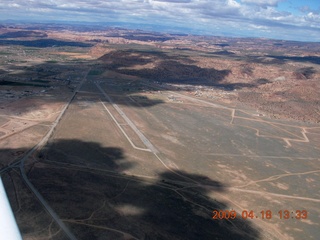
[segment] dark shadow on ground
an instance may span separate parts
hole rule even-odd
[[[268,65],[282,65],[286,63],[287,62],[294,62],[307,63],[320,64],[320,57],[318,56],[296,56],[276,55],[266,55],[256,56],[252,55],[254,56],[245,56],[244,59],[245,60],[250,63],[258,63]],[[233,57],[232,55],[228,55],[228,57]]]
[[[129,170],[135,164],[125,157],[124,150],[117,148],[104,147],[97,143],[88,142],[77,140],[57,140],[49,144],[31,160],[26,162],[27,176],[49,204],[64,222],[79,239],[221,239],[259,239],[260,235],[258,230],[248,221],[238,218],[231,220],[212,220],[212,210],[230,210],[226,202],[215,200],[215,193],[222,193],[226,190],[224,184],[202,175],[179,171],[165,171],[151,178],[126,174],[122,171]],[[50,235],[48,216],[40,215],[47,220],[43,222],[22,221],[28,217],[33,218],[39,211],[41,205],[33,203],[38,201],[26,195],[25,191],[19,192],[18,184],[19,178],[11,176],[16,170],[11,170],[7,176],[7,190],[13,204],[17,220],[23,236],[45,237]],[[23,206],[23,210],[18,207],[25,199],[34,207]],[[64,239],[58,229],[54,227],[56,232],[60,238],[53,237],[52,239]],[[33,232],[40,228],[44,228],[40,233]]]
[[[131,163],[125,160],[125,157],[122,149],[117,148],[113,147],[103,147],[99,144],[94,142],[86,142],[79,140],[60,140],[58,141],[52,141],[44,148],[41,151],[38,155],[39,159],[44,159],[48,161],[52,161],[61,162],[65,164],[80,164],[84,166],[97,167],[101,167],[106,170],[114,170],[123,171],[131,168],[133,163]]]
[[[305,68],[301,68],[296,71],[295,74],[298,79],[311,79],[316,72],[317,74],[317,71],[312,67],[303,67]]]
[[[169,83],[184,84],[197,85],[214,86],[218,84],[231,72],[227,69],[223,70],[217,70],[213,68],[202,68],[196,65],[195,62],[185,57],[178,57],[170,56],[164,52],[154,52],[125,51],[115,51],[107,54],[99,58],[105,68],[119,73],[142,78],[154,81],[159,81],[163,83]],[[149,62],[153,66],[146,66]]]
[[[228,83],[216,85],[216,87],[221,88],[226,91],[232,91],[237,89],[248,88],[252,88],[259,87],[261,85],[268,84],[266,83],[271,83],[271,81],[267,79],[263,78],[258,78],[260,79],[257,79],[251,83],[234,83],[228,84]]]
[[[13,38],[30,37],[35,37],[44,38],[48,36],[45,32],[35,31],[15,31],[13,32],[8,32],[1,34],[0,35],[0,39],[5,38]]]
[[[236,54],[234,52],[225,50],[221,50],[223,51],[218,51],[210,53],[212,52],[208,53],[210,54],[218,55],[227,56],[233,56],[234,55],[235,57]]]
[[[270,57],[281,61],[285,61],[302,62],[307,62],[315,64],[320,64],[320,57],[318,56],[280,56],[272,55],[268,55],[265,57]]]
[[[22,97],[30,95],[31,89],[36,86],[35,92],[45,91],[47,95],[53,94],[57,94],[57,91],[52,91],[57,87],[72,94],[80,83],[80,79],[85,76],[85,71],[89,72],[87,79],[89,83],[80,90],[97,94],[97,88],[93,82],[99,81],[101,86],[109,94],[114,94],[119,97],[110,96],[116,104],[124,104],[136,107],[151,107],[165,102],[163,100],[150,98],[144,94],[144,96],[138,96],[146,90],[151,93],[159,90],[159,88],[142,85],[144,83],[151,83],[155,86],[166,84],[185,84],[191,86],[203,86],[219,88],[228,91],[245,88],[253,88],[268,82],[256,80],[258,81],[251,83],[225,83],[224,81],[231,72],[231,70],[227,69],[218,70],[214,68],[207,68],[199,67],[195,61],[191,59],[189,55],[182,55],[176,52],[164,51],[151,48],[145,49],[132,49],[112,51],[95,60],[89,61],[82,60],[72,61],[62,60],[61,62],[57,61],[53,61],[30,66],[18,64],[7,64],[7,72],[0,77],[0,85],[21,88],[26,87],[30,93],[21,93]],[[26,41],[28,45],[39,47],[64,46],[78,46],[76,42],[67,42],[48,39],[39,39],[41,40]],[[107,76],[108,71],[118,73],[119,79],[115,79]],[[226,51],[215,53],[218,55],[234,55]],[[251,69],[248,67],[242,69],[246,74],[250,74]],[[24,44],[25,41],[15,41],[15,44]],[[13,93],[8,92],[8,97],[14,97]],[[83,76],[78,77],[80,72],[84,72]],[[26,110],[20,109],[19,111],[23,112]],[[179,88],[173,89],[179,91]],[[139,101],[130,101],[134,99]]]
[[[182,56],[173,56],[161,51],[149,51],[120,50],[111,52],[99,58],[102,69],[109,70],[122,74],[141,78],[151,82],[156,81],[161,84],[165,83],[174,84],[183,84],[197,86],[217,87],[227,91],[232,91],[236,89],[251,88],[268,83],[268,80],[264,81],[257,79],[257,81],[252,83],[224,83],[224,81],[231,72],[229,69],[218,70],[214,68],[204,68],[197,66],[196,62],[188,57]],[[212,53],[218,55],[226,55],[231,56],[235,55],[233,52],[223,51],[222,52]],[[248,68],[243,70],[252,73],[252,70]]]
[[[131,101],[127,100],[123,101],[116,101],[117,104],[123,104],[127,106],[138,107],[151,107],[156,105],[165,103],[164,101],[157,99],[152,99],[145,96],[133,95],[127,95],[128,97],[130,96]]]
[[[69,41],[64,41],[52,39],[38,39],[36,40],[25,41],[21,40],[0,40],[0,46],[3,45],[18,45],[28,47],[46,48],[49,47],[92,47],[93,45],[88,43]]]
[[[146,96],[142,96],[138,95],[148,88],[142,85],[139,81],[135,81],[132,85],[132,80],[107,78],[102,75],[108,69],[101,69],[101,66],[96,66],[95,61],[85,61],[73,62],[69,61],[59,63],[49,62],[31,66],[10,65],[8,71],[4,75],[0,77],[0,90],[4,89],[8,98],[20,101],[25,98],[37,98],[38,95],[46,95],[47,97],[42,96],[48,103],[62,101],[56,96],[54,100],[49,96],[61,95],[61,93],[71,96],[75,91],[79,85],[81,80],[88,74],[86,82],[80,90],[81,93],[76,93],[76,97],[79,95],[87,94],[84,98],[88,96],[95,96],[92,101],[106,100],[95,84],[98,80],[101,86],[112,99],[114,103],[129,105],[133,107],[151,107],[155,105],[165,103],[160,99],[153,99]],[[19,105],[15,104],[14,109],[21,113],[25,112],[29,109],[22,107],[19,110]],[[10,106],[2,106],[7,109],[10,109]],[[153,91],[157,91],[155,88],[149,90]],[[115,93],[118,96],[110,96]],[[19,95],[15,94],[17,90]],[[91,70],[89,71],[90,66],[92,66]]]

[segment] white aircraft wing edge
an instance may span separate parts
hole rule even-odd
[[[22,240],[22,238],[13,213],[9,202],[2,182],[1,177],[0,178],[0,239],[13,240]]]

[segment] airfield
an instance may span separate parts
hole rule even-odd
[[[103,69],[100,62],[84,57],[81,62],[62,64],[49,62],[50,68],[63,68],[63,79],[71,79],[70,83],[56,84],[50,89],[39,86],[14,86],[16,96],[5,100],[0,110],[0,139],[1,175],[23,239],[289,239],[317,239],[319,234],[320,200],[319,183],[320,177],[320,124],[289,119],[274,119],[268,114],[236,101],[228,101],[218,95],[208,98],[174,84],[118,72],[113,69]],[[236,219],[213,219],[214,211],[237,211]],[[12,88],[6,85],[4,91]],[[284,217],[284,211],[290,215]]]

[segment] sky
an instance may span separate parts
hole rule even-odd
[[[185,33],[221,36],[248,37],[257,37],[288,40],[320,42],[320,0],[107,0],[0,0],[0,21],[9,19],[14,20],[27,20],[40,22],[53,21],[105,22],[122,23],[139,29],[150,28],[156,30]]]

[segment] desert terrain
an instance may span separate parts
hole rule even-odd
[[[320,193],[319,188],[320,170],[320,43],[308,43],[263,39],[211,37],[149,32],[116,28],[52,25],[21,25],[7,24],[0,27],[0,172],[14,214],[23,239],[317,239],[320,233]]]

